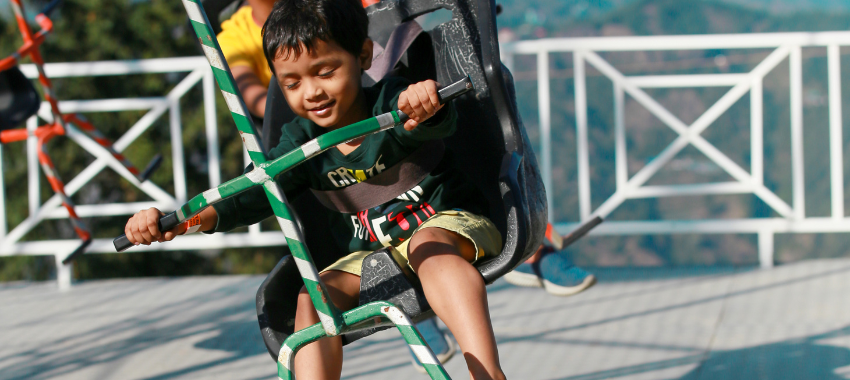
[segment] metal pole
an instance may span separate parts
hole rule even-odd
[[[752,80],[750,92],[751,112],[751,173],[754,184],[763,184],[764,175],[763,154],[764,149],[763,132],[763,78],[757,77]]]
[[[623,87],[615,81],[614,86],[614,111],[615,133],[615,153],[616,191],[624,191],[628,181],[627,148],[624,121],[624,109],[625,95]]]
[[[54,256],[55,260],[56,276],[57,283],[59,291],[64,292],[71,290],[73,271],[73,262],[66,265],[61,262],[72,252],[65,250],[57,252]]]
[[[575,109],[576,115],[577,165],[578,163],[578,187],[580,219],[583,221],[590,219],[591,209],[591,203],[588,150],[587,131],[587,109],[584,52],[580,51],[576,51],[573,56],[574,60]]]
[[[183,145],[182,138],[182,130],[180,116],[180,110],[179,99],[174,99],[169,102],[169,117],[170,133],[172,148],[173,177],[174,185],[175,197],[178,203],[184,203],[187,199],[187,194]]]
[[[774,235],[773,231],[767,230],[758,231],[758,250],[760,267],[764,269],[772,268],[774,265]]]
[[[27,128],[29,135],[27,139],[27,157],[28,179],[28,207],[30,216],[37,214],[40,204],[40,177],[38,157],[38,142],[34,132],[38,126],[38,118],[32,115],[27,121]]]
[[[837,219],[844,219],[844,214],[843,144],[842,125],[843,127],[842,112],[842,103],[840,57],[840,49],[838,45],[831,45],[827,47],[828,57],[828,78],[830,141],[831,196],[832,218]]]
[[[541,156],[541,174],[546,192],[548,208],[548,217],[550,222],[555,220],[552,195],[554,191],[552,183],[551,131],[551,109],[549,67],[548,51],[540,51],[537,55],[538,104],[540,132]]]
[[[220,155],[217,127],[215,92],[216,91],[212,69],[207,67],[203,79],[203,89],[205,121],[205,129],[207,141],[208,170],[210,187],[215,187],[221,184]]]
[[[4,171],[3,168],[3,147],[0,143],[0,241],[4,238],[7,232],[7,225],[5,205],[5,184],[3,180]]]
[[[802,91],[802,54],[800,46],[791,47],[791,52],[789,57],[790,75],[791,150],[792,168],[793,198],[793,203],[794,217],[798,219],[805,218],[805,182],[803,159],[803,114]]]
[[[501,60],[505,67],[513,74],[514,70],[514,59],[515,55],[507,49],[500,49],[500,52]]]

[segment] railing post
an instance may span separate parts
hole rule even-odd
[[[38,118],[34,115],[27,120],[27,127],[29,134],[27,141],[27,157],[28,179],[28,204],[29,216],[36,215],[40,206],[40,167],[38,159],[38,143],[36,138],[34,132],[38,126]]]
[[[758,232],[758,251],[760,267],[764,269],[772,268],[774,265],[774,233],[770,230],[763,230]]]
[[[803,110],[802,93],[803,89],[802,82],[802,50],[800,46],[793,46],[789,55],[790,77],[790,99],[791,149],[792,171],[793,193],[793,212],[794,218],[801,220],[805,218],[805,181],[803,157]]]
[[[175,197],[178,203],[184,203],[187,199],[187,192],[185,171],[184,154],[182,136],[182,129],[180,117],[180,111],[179,98],[169,101],[169,115],[170,133],[172,148],[173,177],[174,185]]]
[[[202,81],[205,122],[205,129],[207,142],[208,171],[210,188],[216,187],[221,184],[220,155],[220,150],[218,138],[215,95],[216,91],[212,69],[207,67]]]
[[[831,202],[833,219],[844,219],[844,214],[843,142],[842,126],[843,128],[840,56],[840,49],[838,45],[828,45],[828,81],[830,140]]]
[[[63,292],[71,290],[73,271],[73,262],[66,265],[61,262],[72,252],[70,252],[64,249],[54,255],[56,271],[56,277],[58,290]]]
[[[506,48],[502,47],[504,48],[500,48],[500,59],[506,68],[513,74],[514,72],[514,55],[510,48]]]
[[[4,171],[3,166],[3,147],[0,143],[0,241],[6,236],[8,226],[7,225],[5,205],[5,184],[3,178]]]
[[[538,106],[540,132],[541,154],[541,174],[546,192],[548,208],[548,217],[550,222],[555,220],[552,194],[554,190],[552,183],[552,165],[551,142],[551,117],[549,63],[548,51],[542,50],[537,53]]]
[[[751,175],[755,185],[760,185],[764,183],[763,154],[764,150],[763,129],[763,77],[753,78],[750,91],[751,113]]]
[[[576,119],[577,162],[578,170],[578,189],[580,217],[582,221],[588,220],[591,213],[591,201],[589,167],[587,125],[587,110],[586,87],[585,64],[584,54],[581,50],[573,52],[574,64],[575,107]]]
[[[624,111],[625,95],[624,90],[621,84],[614,82],[613,88],[614,100],[615,145],[615,161],[616,191],[624,191],[628,181],[627,149],[624,120]]]

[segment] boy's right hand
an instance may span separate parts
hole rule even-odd
[[[181,223],[172,229],[163,233],[159,231],[158,220],[165,214],[155,208],[151,208],[137,213],[130,218],[125,226],[125,234],[128,240],[135,245],[141,244],[148,245],[154,241],[163,242],[173,240],[176,236],[185,232],[185,223]]]

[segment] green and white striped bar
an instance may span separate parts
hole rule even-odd
[[[393,305],[380,307],[381,313],[392,321],[396,326],[408,344],[410,348],[432,379],[449,379],[449,376],[425,341],[421,336],[408,317],[401,310]]]
[[[397,327],[413,352],[424,366],[430,377],[435,380],[451,380],[447,373],[407,316],[399,309],[391,303],[384,301],[375,301],[343,313],[345,325],[342,333],[356,331],[391,324]],[[321,329],[321,324],[317,324],[291,334],[285,341],[281,347],[278,358],[278,375],[281,380],[293,380],[292,372],[295,354],[306,345],[315,341],[325,336]]]
[[[344,142],[384,130],[393,127],[398,116],[394,111],[323,134],[288,153],[271,161],[256,166],[252,171],[228,181],[193,198],[176,210],[177,217],[180,223],[195,215],[205,208],[226,198],[235,195],[256,185],[261,185],[315,156]],[[275,197],[280,202],[284,197]]]
[[[326,336],[321,324],[317,324],[295,332],[286,339],[280,350],[277,363],[278,373],[278,377],[282,380],[295,380],[292,373],[294,362],[295,354],[306,345]]]
[[[263,185],[269,199],[276,199],[270,204],[284,234],[290,251],[295,261],[300,274],[327,336],[337,336],[343,328],[343,322],[341,312],[332,303],[324,285],[320,280],[318,272],[313,262],[306,245],[303,241],[303,235],[295,222],[281,190],[278,184],[274,181],[267,181]]]
[[[205,208],[225,198],[246,190],[253,186],[260,185],[289,170],[311,158],[341,143],[364,136],[391,128],[400,121],[399,115],[393,111],[327,133],[272,161],[255,165],[255,169],[239,177],[235,178],[192,198],[186,203],[175,210],[174,216],[175,221],[172,227],[184,222],[197,214]],[[114,240],[116,249],[120,252],[132,246],[124,235]]]
[[[268,159],[262,146],[259,142],[258,135],[229,68],[201,4],[196,0],[182,0],[192,24],[230,111],[248,153],[256,169],[247,175],[243,175],[216,188],[204,192],[201,196],[197,196],[177,211],[178,220],[182,221],[208,206],[257,184],[263,184],[269,201],[281,225],[293,256],[302,265],[298,266],[302,278],[321,319],[322,324],[327,335],[336,336],[343,327],[342,315],[329,300],[327,289],[318,277],[318,273],[305,245],[300,242],[302,236],[290,213],[283,193],[272,177],[319,153],[319,142],[308,142],[299,150],[283,156],[278,167],[279,172],[269,174],[264,167]]]

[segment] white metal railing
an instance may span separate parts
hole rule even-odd
[[[562,38],[504,43],[501,47],[503,62],[512,69],[516,55],[536,55],[539,110],[541,171],[546,189],[552,189],[552,164],[549,53],[570,52],[573,58],[578,177],[579,214],[582,222],[597,215],[605,217],[629,199],[712,194],[754,194],[778,213],[781,217],[728,220],[683,220],[607,221],[591,233],[600,235],[672,234],[679,233],[754,233],[758,235],[759,260],[762,267],[773,266],[774,233],[811,233],[850,232],[850,219],[844,216],[844,206],[840,47],[850,45],[850,32],[820,32],[816,33],[790,33],[630,37]],[[831,217],[806,217],[803,146],[802,47],[822,47],[826,49],[828,66],[829,143],[831,194]],[[726,49],[750,49],[769,48],[774,50],[748,73],[679,75],[626,76],[600,56],[598,52]],[[786,58],[789,60],[792,194],[791,205],[764,186],[763,85],[764,77]],[[591,194],[588,143],[586,64],[589,64],[614,83],[615,160],[616,191],[595,209],[591,208]],[[632,176],[628,176],[624,113],[625,93],[678,134],[674,141]],[[750,96],[751,167],[748,172],[699,135],[748,92]],[[646,186],[646,182],[687,145],[695,147],[732,177],[731,182],[660,186]],[[729,90],[690,125],[683,122],[642,89],[647,88],[710,87],[729,86]],[[573,227],[573,223],[558,223],[557,228],[564,233]],[[549,190],[550,215],[554,203]]]
[[[580,218],[586,220],[596,215],[607,216],[628,199],[705,194],[754,194],[776,211],[781,217],[720,220],[607,221],[591,233],[605,235],[625,235],[671,233],[757,233],[761,266],[770,267],[773,262],[773,238],[775,233],[850,232],[850,220],[844,216],[842,149],[841,81],[839,47],[850,45],[850,32],[824,32],[820,33],[802,33],[546,39],[505,43],[501,47],[503,61],[511,70],[516,55],[536,55],[539,107],[541,172],[547,189],[552,189],[552,160],[549,53],[573,52],[576,113],[578,182]],[[172,209],[187,199],[182,145],[179,99],[198,83],[202,85],[208,150],[209,186],[213,187],[221,183],[217,126],[215,115],[215,82],[204,57],[47,64],[46,73],[52,78],[159,73],[190,73],[163,97],[64,101],[59,106],[65,112],[113,112],[135,110],[148,110],[114,145],[121,152],[167,112],[171,134],[175,192],[170,194],[151,182],[140,183],[115,159],[84,134],[70,133],[69,137],[98,159],[65,184],[71,196],[108,166],[150,196],[154,201],[89,205],[78,205],[78,213],[85,217],[126,215],[147,207]],[[801,47],[824,46],[828,55],[831,185],[832,216],[828,217],[806,217],[803,174],[802,63]],[[614,51],[736,49],[769,48],[775,49],[749,73],[680,75],[625,76],[597,53]],[[763,185],[763,88],[764,76],[786,58],[790,60],[793,197],[790,205]],[[615,154],[616,192],[594,210],[591,205],[585,64],[590,64],[614,83]],[[0,255],[55,255],[61,288],[70,286],[70,266],[61,266],[61,261],[80,243],[75,240],[21,241],[22,237],[45,219],[59,219],[69,217],[55,195],[43,203],[39,201],[39,172],[34,139],[27,145],[28,167],[29,216],[9,232],[7,228],[3,176],[0,166]],[[635,174],[629,177],[626,162],[624,107],[625,94],[629,95],[679,135],[671,144]],[[751,104],[751,169],[746,171],[701,137],[700,133],[749,91]],[[732,182],[663,186],[645,186],[646,182],[687,145],[693,145],[734,178]],[[642,89],[652,88],[700,87],[705,86],[731,86],[730,90],[693,123],[688,125],[675,116]],[[282,245],[286,242],[280,233],[260,231],[259,226],[252,226],[247,233],[183,236],[168,244],[138,247],[133,250],[177,250]],[[114,252],[111,239],[95,239],[87,252],[109,253]],[[22,71],[30,78],[36,78],[35,67],[23,64]],[[556,226],[562,232],[574,227],[573,223],[561,223]],[[49,112],[43,107],[38,116],[49,120]],[[33,129],[39,122],[34,116],[27,124]],[[548,191],[550,207],[555,203]],[[22,191],[17,185],[12,191]]]
[[[204,56],[179,58],[72,63],[54,63],[45,65],[46,74],[53,78],[106,76],[159,73],[189,73],[164,97],[61,101],[59,105],[62,112],[112,112],[148,110],[122,137],[115,141],[114,148],[119,152],[124,150],[167,113],[170,131],[174,194],[170,194],[150,181],[141,183],[116,159],[86,134],[69,130],[68,137],[97,158],[91,164],[66,182],[65,190],[70,197],[108,167],[113,170],[154,200],[147,202],[115,203],[77,206],[76,211],[81,217],[128,215],[149,207],[171,210],[187,201],[187,193],[179,101],[186,93],[198,84],[202,86],[210,188],[221,184],[219,145],[215,106],[216,89],[212,72]],[[10,231],[7,225],[5,207],[7,186],[3,183],[2,166],[0,168],[0,256],[23,255],[55,255],[60,288],[68,288],[71,280],[71,267],[62,265],[61,261],[80,244],[80,240],[21,241],[23,237],[45,219],[68,219],[68,213],[61,205],[60,197],[54,195],[44,203],[40,202],[40,176],[35,137],[31,137],[27,144],[29,216]],[[262,231],[257,224],[246,233],[217,234],[210,236],[183,236],[167,244],[138,247],[133,250],[178,250],[281,245],[286,244],[282,234]],[[113,253],[114,249],[111,239],[95,239],[88,249],[88,253]],[[27,127],[34,130],[40,119],[49,121],[52,117],[47,104],[42,104],[40,111],[27,121]],[[37,73],[34,65],[22,65],[21,69],[28,78],[37,78]],[[23,191],[23,186],[13,186],[10,191]]]

